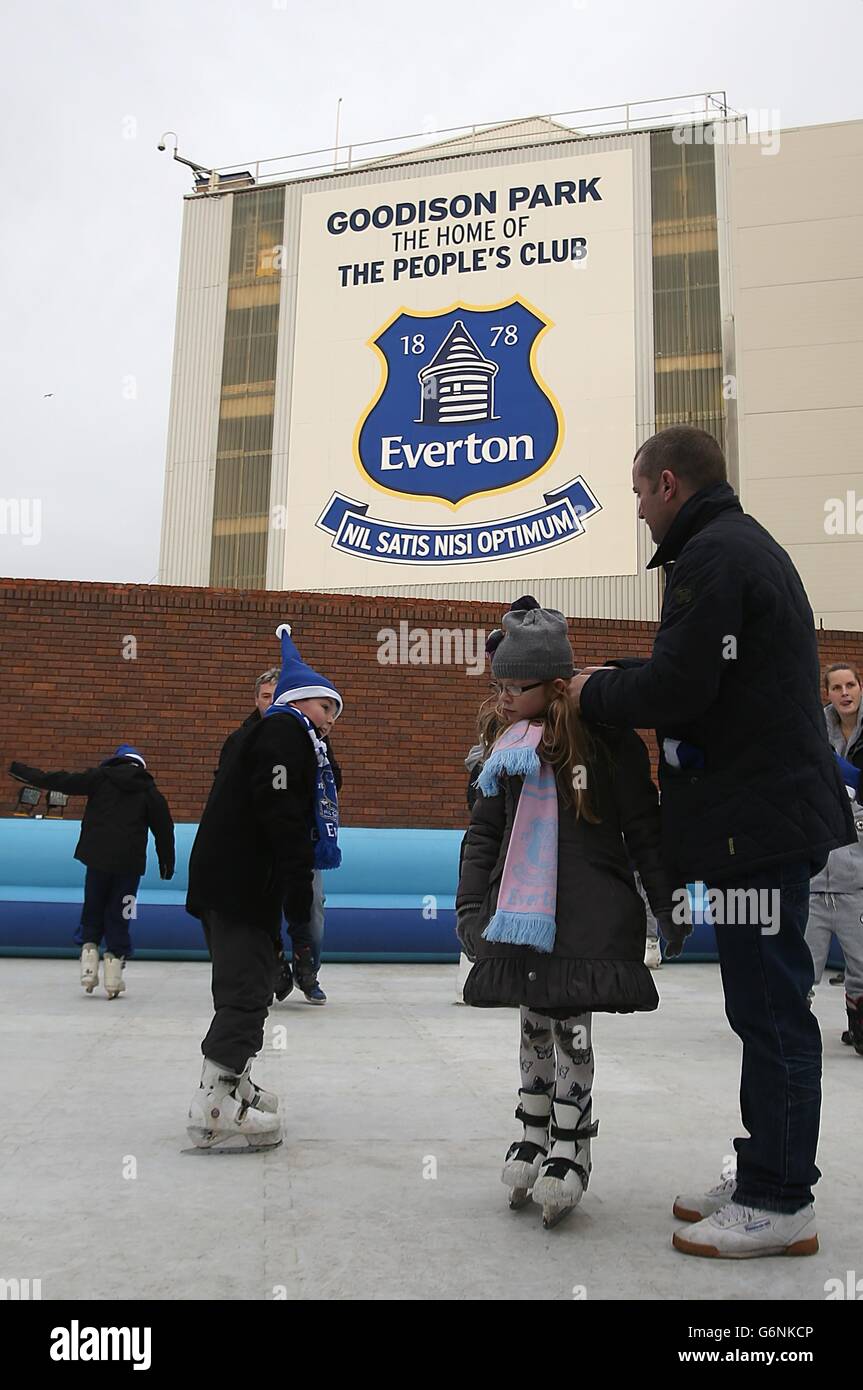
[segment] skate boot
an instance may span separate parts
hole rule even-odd
[[[240,1100],[246,1102],[254,1108],[263,1112],[274,1114],[279,1110],[279,1100],[278,1096],[257,1086],[250,1076],[251,1066],[254,1058],[250,1058],[247,1063],[236,1087],[236,1093]]]
[[[320,1005],[327,1003],[327,997],[319,985],[317,978],[317,971],[313,962],[313,954],[310,947],[303,947],[294,950],[293,969],[294,977],[308,1003]]]
[[[533,1188],[532,1200],[543,1208],[543,1228],[550,1229],[578,1204],[587,1188],[591,1171],[590,1142],[598,1130],[598,1121],[590,1122],[590,1102],[585,1108],[573,1100],[557,1098],[553,1104],[553,1120],[551,1126],[552,1147],[549,1156],[542,1162],[540,1174]]]
[[[246,1152],[270,1149],[281,1144],[281,1122],[277,1115],[252,1106],[251,1101],[240,1096],[239,1091],[245,1073],[239,1074],[205,1057],[200,1086],[190,1103],[187,1132],[197,1150],[209,1152]]]
[[[104,958],[104,985],[106,993],[109,999],[115,999],[126,988],[122,973],[125,963],[125,959],[106,951]]]
[[[846,995],[846,1009],[849,1027],[841,1034],[841,1041],[847,1045],[854,1047],[858,1055],[863,1055],[863,996],[858,997],[856,1001]]]
[[[91,994],[99,982],[99,949],[97,943],[87,942],[82,947],[80,959],[81,972],[80,977],[80,983],[87,993]]]
[[[509,1206],[514,1210],[521,1208],[529,1201],[530,1191],[539,1176],[540,1166],[548,1151],[548,1130],[552,1101],[551,1096],[544,1093],[519,1089],[520,1103],[515,1113],[515,1118],[523,1123],[524,1129],[523,1138],[509,1146],[500,1180],[510,1189]]]
[[[673,1215],[680,1220],[693,1223],[705,1220],[733,1200],[737,1181],[736,1168],[723,1178],[718,1184],[706,1192],[696,1195],[678,1195],[673,1205]]]
[[[276,1000],[282,1003],[294,989],[294,982],[291,964],[281,952],[278,958],[278,972],[274,992]]]

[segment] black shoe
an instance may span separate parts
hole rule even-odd
[[[842,1041],[847,1041],[849,1045],[853,1046],[858,1054],[863,1056],[863,995],[854,1002],[846,996],[846,1009],[849,1026],[847,1032],[842,1034]]]
[[[281,964],[274,991],[276,999],[281,1002],[289,996],[294,987],[294,980],[290,962],[284,959]]]

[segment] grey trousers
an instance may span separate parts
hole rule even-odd
[[[837,936],[845,957],[845,994],[854,1000],[863,995],[863,889],[850,893],[811,893],[808,921],[805,938],[813,958],[816,984],[820,981],[828,955],[832,934]]]

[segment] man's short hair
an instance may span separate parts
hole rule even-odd
[[[829,691],[829,677],[838,670],[847,670],[851,671],[858,683],[862,685],[860,674],[856,666],[851,662],[837,662],[828,667],[824,673],[823,681],[825,692]]]
[[[714,437],[705,431],[690,425],[675,425],[660,431],[645,442],[636,453],[635,460],[639,474],[648,479],[654,491],[663,470],[669,470],[681,481],[692,487],[695,491],[715,483],[727,481],[726,463],[721,447]]]
[[[276,667],[269,670],[263,673],[256,679],[255,686],[255,698],[257,699],[262,685],[269,683],[277,683],[280,673],[280,668]]]

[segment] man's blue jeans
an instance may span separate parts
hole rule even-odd
[[[326,901],[323,884],[323,872],[316,869],[313,874],[313,898],[310,922],[301,924],[287,922],[287,929],[291,942],[293,953],[302,948],[311,948],[315,975],[320,967],[322,944],[324,929],[324,905]]]
[[[745,1205],[777,1212],[794,1212],[813,1201],[812,1188],[821,1175],[815,1163],[820,1121],[822,1052],[820,1028],[806,998],[814,980],[813,959],[805,941],[809,902],[809,864],[799,859],[709,886],[723,893],[723,904],[729,903],[728,889],[757,889],[761,903],[772,901],[779,910],[766,922],[762,913],[731,921],[725,906],[725,922],[715,926],[728,1021],[743,1044],[740,1102],[743,1122],[751,1137],[736,1139],[737,1185],[734,1200]]]

